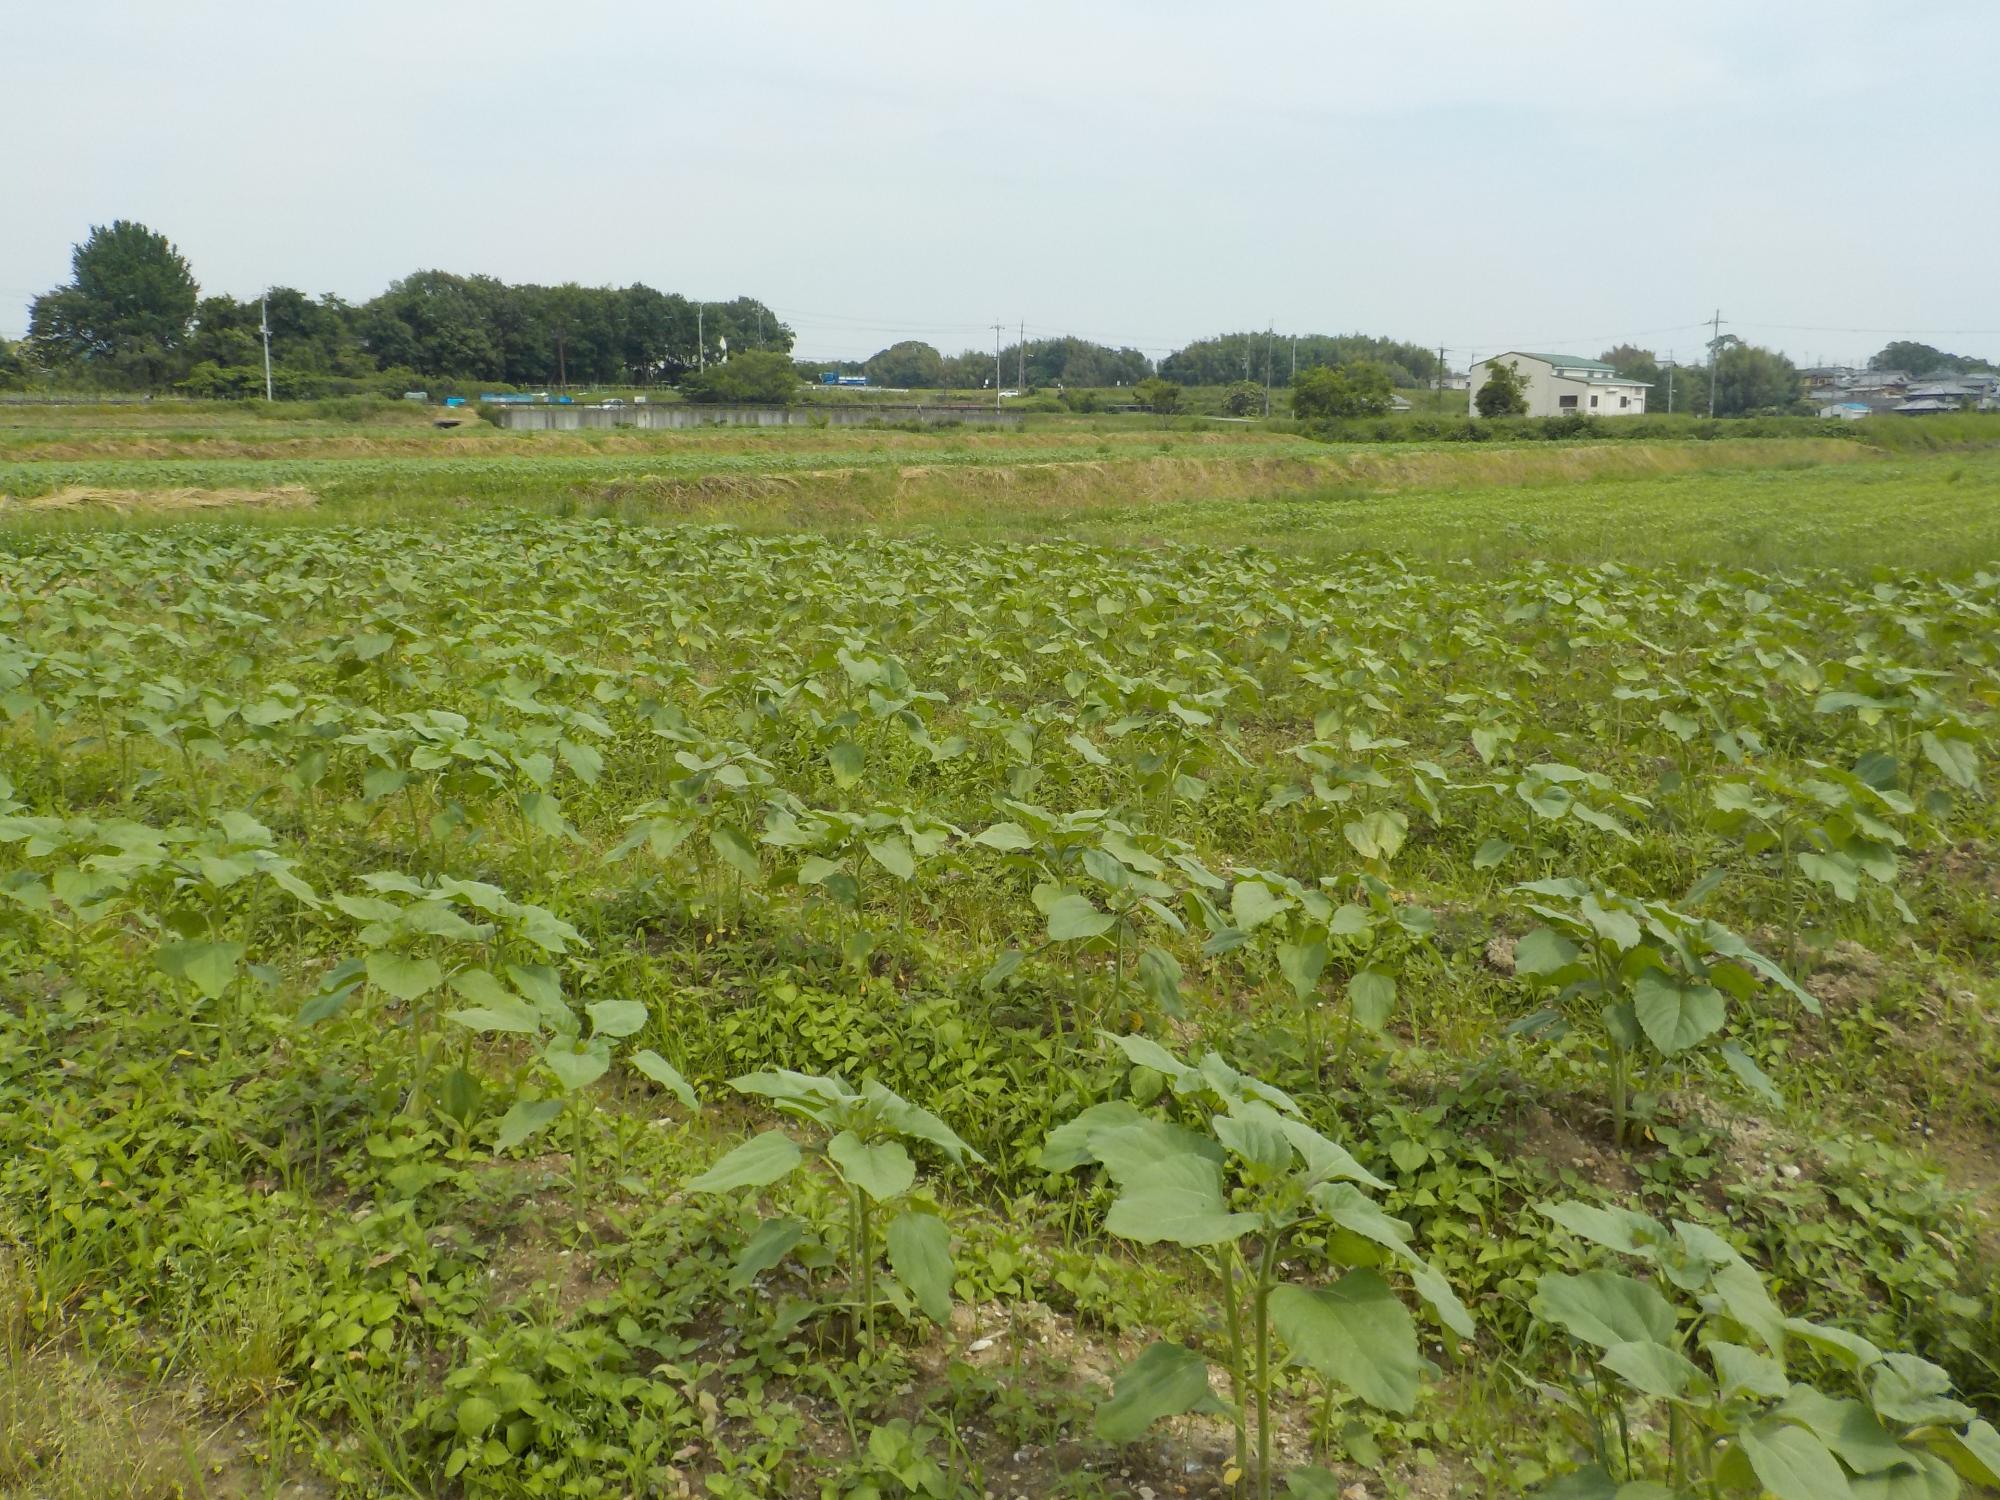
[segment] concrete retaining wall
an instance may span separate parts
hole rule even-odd
[[[672,403],[616,407],[547,405],[493,406],[502,427],[511,430],[570,430],[624,427],[674,429],[708,426],[803,427],[819,425],[856,426],[877,423],[959,424],[1018,429],[1022,424],[1022,414],[981,406],[855,404],[787,406],[743,406]]]

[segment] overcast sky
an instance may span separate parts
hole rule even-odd
[[[520,281],[641,282],[701,299],[760,296],[796,327],[802,356],[862,356],[899,338],[990,348],[993,321],[1164,351],[1207,333],[1247,327],[1390,334],[1477,355],[1508,347],[1592,354],[1622,339],[1693,354],[1717,305],[1731,330],[1802,358],[1861,358],[1900,333],[1961,352],[2000,353],[2000,5],[1991,0],[1611,3],[1433,0],[1420,4],[944,3],[730,0],[698,5],[461,3],[0,0],[4,91],[15,149],[0,155],[0,334],[20,335],[31,296],[67,279],[69,248],[95,223],[136,217],[176,241],[206,289],[251,295],[268,282],[364,300],[394,278],[429,266]]]

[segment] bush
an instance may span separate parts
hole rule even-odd
[[[1304,420],[1323,420],[1381,415],[1389,411],[1394,391],[1387,368],[1366,361],[1337,367],[1319,367],[1302,372],[1293,385],[1291,398],[1293,414]]]
[[[756,351],[739,354],[727,360],[683,376],[679,388],[684,398],[692,402],[707,403],[739,402],[763,404],[788,404],[800,398],[800,384],[790,357],[773,352]]]
[[[1527,408],[1524,382],[1515,364],[1500,364],[1488,363],[1486,376],[1474,398],[1475,407],[1481,417],[1490,418],[1525,415]]]
[[[1155,413],[1168,414],[1178,412],[1182,407],[1182,388],[1169,381],[1155,377],[1138,382],[1135,391],[1137,399]]]

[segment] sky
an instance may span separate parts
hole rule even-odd
[[[1454,366],[1505,348],[1591,354],[1623,341],[1695,358],[1718,308],[1726,331],[1810,361],[1859,361],[1894,336],[2000,358],[2000,3],[1690,0],[1655,7],[1553,0],[1281,3],[1112,0],[945,5],[882,0],[635,5],[260,0],[0,0],[0,67],[16,149],[0,155],[0,337],[22,334],[31,297],[68,279],[70,249],[94,224],[136,218],[175,241],[206,290],[250,296],[269,283],[361,300],[425,267],[528,281],[650,285],[699,299],[759,296],[795,328],[802,357],[859,357],[905,337],[955,350],[992,345],[992,323],[1164,352],[1225,329],[1374,333],[1450,348]]]

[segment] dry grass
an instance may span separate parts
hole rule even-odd
[[[1600,480],[1640,479],[1715,470],[1796,468],[1875,461],[1879,456],[1855,443],[1811,439],[1581,446],[1395,448],[1374,445],[1339,448],[1302,444],[1296,456],[1233,455],[1224,445],[1167,453],[1114,452],[1100,458],[1059,462],[954,464],[674,476],[643,475],[606,485],[601,498],[617,509],[643,514],[777,527],[942,523],[980,512],[1045,513],[1052,519],[1079,509],[1170,506],[1200,501],[1252,501],[1335,492],[1387,495],[1407,490],[1523,487]]]
[[[123,512],[142,510],[172,511],[235,508],[289,509],[316,505],[319,497],[302,486],[283,486],[261,489],[206,488],[120,489],[70,485],[43,495],[22,498],[0,495],[0,516],[78,509],[99,509]]]

